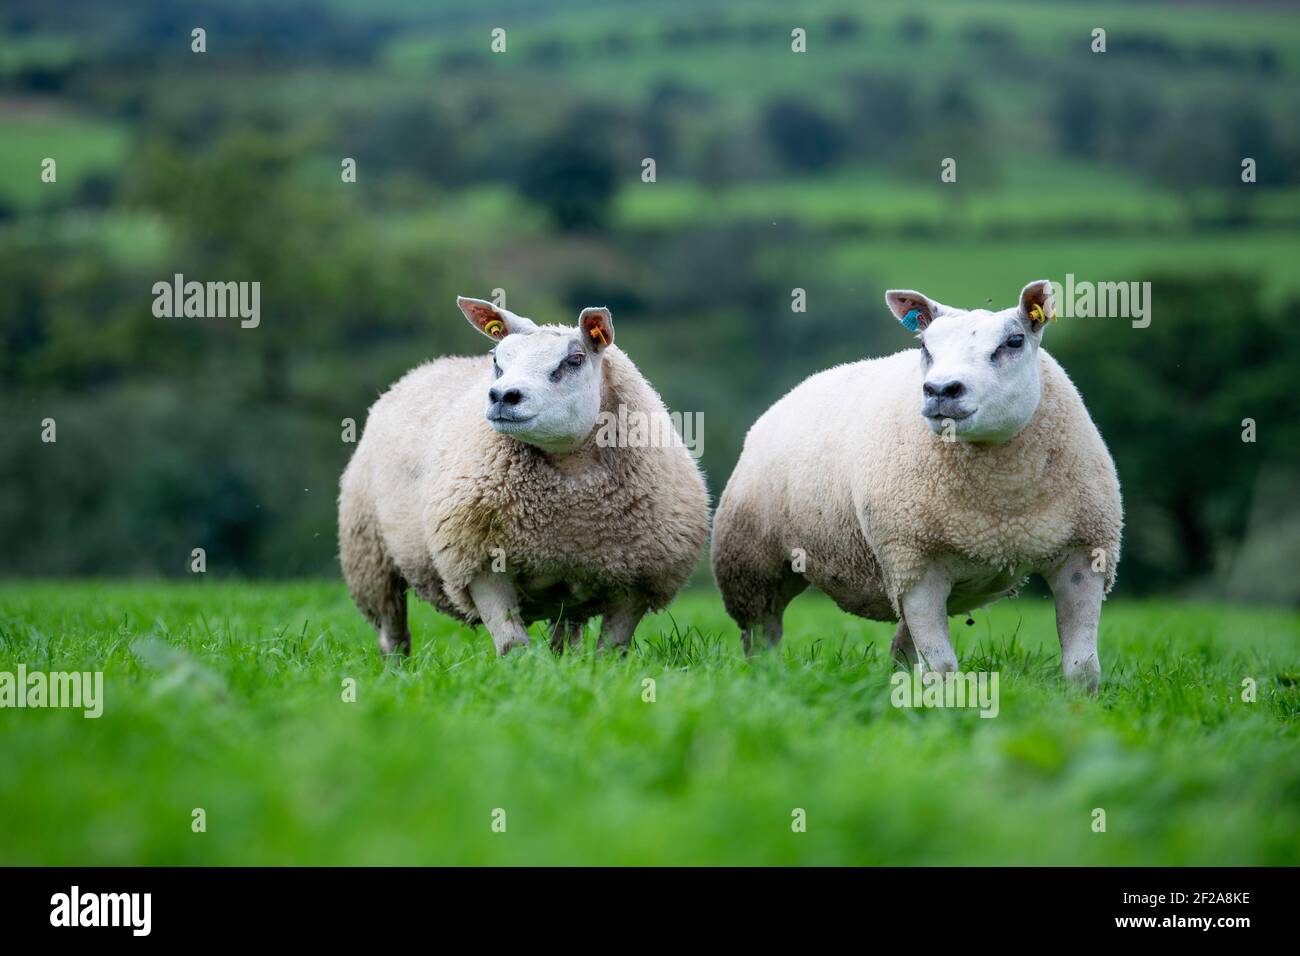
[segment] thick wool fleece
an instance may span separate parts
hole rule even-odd
[[[1034,417],[1018,435],[1003,444],[947,442],[933,432],[920,414],[922,375],[917,350],[840,366],[812,376],[775,404],[750,429],[739,463],[718,505],[713,538],[713,565],[729,611],[745,627],[771,611],[774,588],[797,592],[808,582],[828,594],[845,610],[873,619],[898,620],[902,594],[918,579],[929,561],[954,556],[973,569],[970,581],[958,581],[949,611],[974,607],[1014,590],[1030,572],[1048,569],[1070,548],[1104,549],[1107,593],[1113,584],[1122,526],[1120,490],[1113,462],[1078,393],[1058,363],[1040,349],[1042,396]],[[801,579],[791,580],[792,549],[802,549],[806,566]]]
[[[340,482],[340,558],[355,601],[374,623],[385,605],[409,586],[439,609],[471,622],[479,619],[467,587],[473,577],[500,556],[521,591],[521,613],[526,621],[552,616],[548,603],[531,600],[528,590],[569,586],[568,606],[585,614],[600,614],[621,596],[636,591],[654,608],[665,606],[687,580],[697,561],[709,529],[707,492],[700,471],[684,447],[623,447],[622,435],[612,448],[597,445],[598,426],[579,449],[558,458],[493,430],[484,419],[483,404],[493,375],[487,356],[441,358],[410,371],[373,405],[361,440]],[[603,351],[602,409],[616,413],[619,405],[645,413],[670,434],[674,433],[660,397],[616,346]]]

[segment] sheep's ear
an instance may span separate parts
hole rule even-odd
[[[1029,323],[1031,331],[1036,334],[1040,334],[1046,324],[1056,319],[1052,283],[1048,280],[1037,280],[1025,286],[1020,295],[1020,316]]]
[[[514,314],[487,301],[461,296],[457,300],[457,304],[468,320],[478,331],[492,339],[499,340],[510,334],[524,334],[535,330],[536,326],[531,320]]]
[[[611,313],[606,307],[588,307],[581,312],[579,319],[580,339],[591,352],[599,353],[614,342],[614,333]]]
[[[886,302],[895,316],[905,327],[914,332],[923,331],[937,316],[941,308],[940,304],[913,290],[889,290],[886,294]]]

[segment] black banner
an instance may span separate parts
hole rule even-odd
[[[429,938],[479,924],[494,944],[513,930],[572,919],[588,934],[594,921],[610,920],[613,931],[626,934],[634,925],[653,935],[667,918],[680,928],[702,922],[737,943],[752,927],[760,941],[775,925],[821,933],[827,918],[942,932],[946,946],[956,941],[967,923],[974,941],[990,942],[989,929],[995,926],[998,940],[1079,941],[1099,937],[1186,942],[1196,936],[1223,946],[1262,930],[1272,936],[1294,924],[1295,869],[749,869],[745,870],[317,869],[1,869],[0,918],[7,941],[76,936],[79,945],[148,940],[214,943],[291,941],[295,944],[365,942],[418,925]]]

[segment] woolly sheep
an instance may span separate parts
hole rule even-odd
[[[1100,674],[1096,645],[1101,603],[1114,583],[1123,517],[1119,484],[1111,457],[1073,384],[1058,363],[1039,347],[1044,327],[1054,315],[1051,284],[1043,279],[1024,287],[1019,306],[997,312],[950,308],[911,290],[891,290],[885,297],[893,314],[920,338],[920,349],[831,368],[807,379],[769,409],[751,428],[735,470],[717,506],[711,560],[727,610],[740,626],[747,653],[758,634],[773,645],[780,640],[784,608],[811,583],[851,614],[899,623],[891,647],[896,656],[943,672],[957,669],[946,618],[1014,593],[1031,572],[1045,577],[1055,598],[1064,675],[1095,692]]]
[[[429,362],[408,373],[373,404],[359,444],[341,479],[339,514],[340,560],[350,592],[361,613],[377,628],[383,653],[410,652],[405,596],[408,588],[449,616],[486,625],[499,655],[529,642],[525,626],[537,620],[551,621],[551,643],[556,649],[580,641],[588,618],[603,614],[600,644],[626,648],[643,613],[666,605],[686,581],[700,556],[708,531],[708,498],[700,470],[680,440],[650,444],[618,430],[628,421],[651,422],[653,435],[676,435],[660,398],[614,341],[612,318],[606,308],[583,309],[577,327],[543,326],[489,302],[462,297],[457,302],[472,326],[497,342],[489,357],[448,357]]]

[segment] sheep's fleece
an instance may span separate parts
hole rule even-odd
[[[923,377],[917,349],[886,357],[837,366],[810,377],[770,408],[749,430],[739,462],[719,502],[713,534],[713,566],[727,609],[744,629],[781,612],[791,598],[809,584],[825,592],[845,611],[876,620],[900,620],[902,596],[936,555],[954,555],[975,571],[954,584],[947,612],[963,612],[1015,591],[1031,571],[1042,571],[1070,549],[1105,549],[1105,592],[1112,586],[1119,552],[1122,518],[1119,486],[1113,462],[1078,393],[1057,361],[1039,349],[1042,392],[1036,413],[1020,433],[1000,445],[943,441],[917,412]],[[792,557],[803,554],[803,573],[791,573]]]
[[[659,447],[603,447],[596,442],[597,429],[574,451],[557,457],[496,431],[485,421],[482,402],[492,380],[492,359],[486,356],[440,358],[410,371],[372,405],[362,438],[341,480],[339,525],[341,561],[354,601],[375,626],[395,611],[403,622],[407,587],[444,612],[471,623],[480,618],[467,586],[500,555],[520,594],[520,615],[526,623],[560,616],[573,621],[600,614],[628,593],[639,594],[652,609],[667,605],[691,574],[708,534],[708,503],[705,485],[696,463],[681,444]],[[610,345],[603,355],[602,410],[616,412],[619,404],[661,419],[666,435],[672,428],[661,399],[619,347]]]

